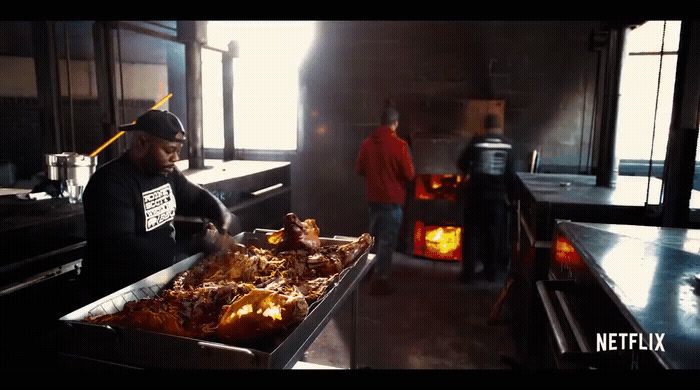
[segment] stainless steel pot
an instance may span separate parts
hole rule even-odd
[[[75,184],[83,186],[87,185],[90,177],[95,171],[97,166],[97,156],[92,157],[72,152],[64,152],[59,154],[45,154],[45,162],[47,175],[50,180],[56,180],[61,181],[72,180]]]

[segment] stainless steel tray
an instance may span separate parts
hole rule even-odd
[[[205,255],[200,253],[187,258],[167,268],[72,312],[58,319],[64,325],[60,334],[59,352],[68,358],[91,361],[95,364],[106,364],[125,367],[176,369],[288,368],[293,366],[345,300],[353,293],[372,264],[368,256],[369,248],[354,263],[343,270],[322,297],[311,305],[307,318],[286,334],[249,346],[234,346],[222,343],[130,328],[91,324],[80,321],[89,316],[114,313],[122,309],[126,302],[157,295],[177,274],[190,268]],[[244,232],[234,237],[235,242],[265,248],[269,247],[266,238],[269,230],[257,229],[253,232]],[[322,245],[344,244],[352,241],[351,237],[336,238],[321,238]]]

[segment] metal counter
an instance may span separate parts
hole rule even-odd
[[[571,241],[595,281],[627,321],[633,331],[647,335],[651,333],[664,333],[663,344],[665,351],[651,350],[663,367],[681,369],[700,369],[700,287],[694,276],[700,274],[700,230],[694,230],[624,225],[561,222],[558,226],[560,233]],[[580,285],[583,280],[575,277],[576,283]],[[619,328],[619,332],[627,331]]]
[[[80,265],[85,244],[85,229],[82,204],[70,204],[67,199],[25,200],[12,196],[0,196],[0,252],[2,256],[0,263],[0,296],[11,293],[19,289],[27,287],[63,273],[75,271]]]
[[[251,231],[256,228],[264,228],[275,229],[280,227],[280,217],[291,211],[291,166],[289,162],[240,160],[224,161],[207,159],[205,163],[206,169],[189,169],[189,163],[186,159],[176,162],[177,166],[189,180],[204,187],[221,200],[228,209],[239,217],[243,230]],[[201,230],[201,218],[177,216],[175,221],[179,239],[192,234]]]
[[[658,225],[660,221],[658,209],[653,203],[658,203],[661,181],[653,177],[650,182],[649,202],[652,206],[645,206],[647,183],[647,177],[619,176],[617,184],[614,188],[595,186],[596,178],[590,175],[517,173],[513,201],[518,212],[513,225],[518,228],[514,235],[516,252],[511,266],[515,280],[509,300],[516,318],[514,330],[516,344],[523,360],[536,361],[544,352],[538,349],[544,344],[544,319],[534,306],[538,299],[535,283],[540,280],[546,280],[549,272],[551,240],[555,229],[555,220],[562,219],[580,222],[645,225]],[[691,207],[700,207],[700,192],[694,190],[691,196]]]

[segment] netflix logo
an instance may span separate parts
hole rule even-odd
[[[663,339],[666,333],[651,333],[647,334],[637,333],[596,333],[596,352],[604,351],[627,350],[636,350],[665,351],[663,344]]]

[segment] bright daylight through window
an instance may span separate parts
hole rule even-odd
[[[210,21],[207,28],[209,46],[226,50],[230,41],[236,41],[238,45],[238,57],[234,61],[234,137],[236,149],[296,150],[300,90],[299,79],[300,67],[313,41],[315,26],[314,22],[294,21]],[[207,50],[203,55],[204,147],[221,149],[224,145],[221,75],[221,54]]]
[[[652,160],[662,162],[665,158],[671,117],[681,21],[648,21],[627,33],[625,44],[626,55],[623,61],[621,79],[621,94],[619,104],[618,115],[616,155],[621,160],[639,160],[648,161],[651,154],[653,137],[653,151]],[[664,36],[662,57],[662,35]]]

